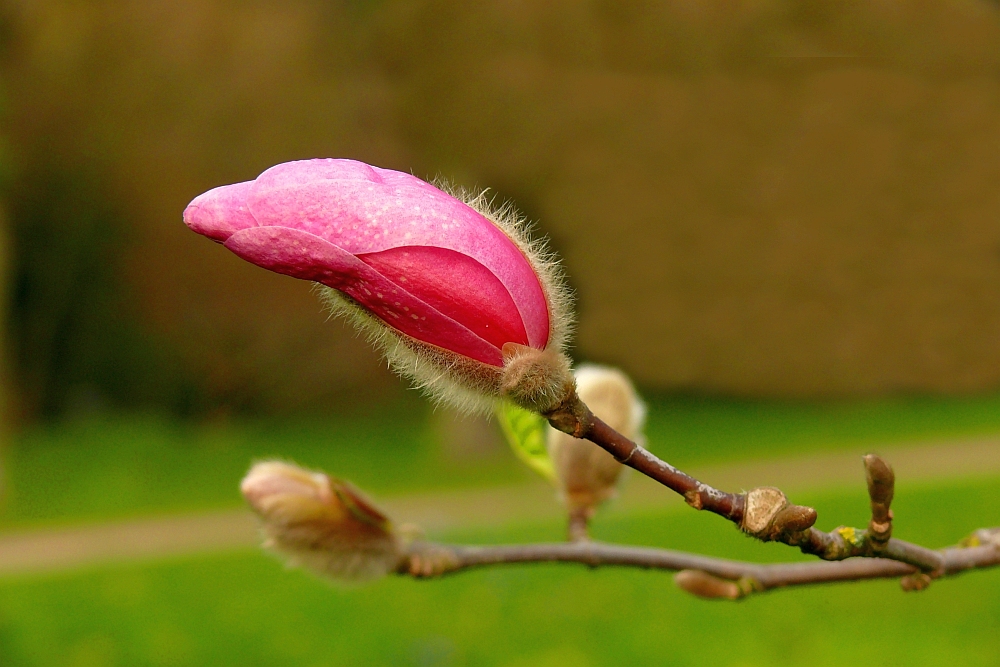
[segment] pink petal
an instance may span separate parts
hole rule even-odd
[[[261,267],[298,278],[319,282],[344,292],[389,326],[413,338],[495,366],[502,366],[502,355],[498,347],[390,280],[362,261],[326,240],[307,232],[290,228],[273,226],[245,229],[232,234],[224,245],[239,256]]]
[[[451,250],[470,257],[491,272],[508,291],[521,317],[530,345],[541,348],[547,343],[549,334],[548,310],[543,291],[532,267],[518,247],[497,227],[469,206],[412,176],[347,160],[312,160],[279,165],[265,172],[255,183],[248,198],[249,208],[261,225],[291,226],[321,237],[354,254],[374,253],[405,246],[426,246]]]
[[[359,259],[393,282],[442,313],[463,324],[473,332],[499,349],[508,341],[526,345],[528,341],[520,315],[508,291],[492,272],[470,257],[448,249],[426,246],[404,246],[373,253],[358,255]]]
[[[195,198],[184,211],[183,218],[186,225],[193,231],[223,243],[233,233],[241,229],[258,226],[248,207],[247,198],[254,184],[253,180],[212,189]]]
[[[268,189],[299,185],[322,180],[350,180],[380,182],[380,177],[374,168],[362,162],[345,159],[311,159],[282,163],[269,168],[260,174],[255,181],[261,189]]]

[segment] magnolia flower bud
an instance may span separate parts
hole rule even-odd
[[[560,490],[571,514],[581,514],[588,519],[598,504],[614,496],[616,485],[624,467],[608,452],[589,441],[578,439],[550,427],[548,431],[547,445]],[[576,369],[577,394],[595,415],[623,435],[640,445],[644,444],[643,428],[645,419],[645,406],[635,391],[628,377],[619,369],[585,364]]]
[[[265,546],[285,555],[290,565],[299,566],[331,579],[346,581],[359,581],[377,578],[395,570],[402,556],[402,546],[388,519],[359,492],[347,483],[279,461],[268,461],[254,465],[241,483],[241,491],[255,512],[260,516],[266,540]]]
[[[554,262],[526,238],[521,219],[509,208],[491,211],[482,195],[464,202],[413,176],[349,160],[319,159],[284,163],[266,170],[255,180],[216,188],[195,198],[184,212],[184,222],[193,230],[219,242],[239,256],[263,268],[325,285],[324,297],[336,313],[345,313],[379,345],[396,370],[412,378],[433,396],[468,410],[492,408],[492,399],[504,393],[505,344],[529,350],[561,354],[569,326],[568,299]],[[543,411],[545,406],[532,404],[533,396],[559,392],[548,386],[520,401]]]

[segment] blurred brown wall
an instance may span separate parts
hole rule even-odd
[[[1000,9],[988,0],[881,3],[833,1],[663,3],[593,2],[292,2],[23,0],[8,11],[4,75],[12,98],[8,127],[24,181],[45,168],[92,175],[123,208],[133,240],[120,272],[136,296],[128,304],[146,335],[217,404],[247,402],[265,411],[324,404],[347,392],[377,398],[396,387],[370,351],[340,324],[325,322],[306,285],[253,268],[183,229],[179,213],[193,196],[218,184],[251,178],[272,163],[306,156],[346,156],[431,177],[439,174],[513,198],[556,243],[579,296],[578,356],[622,365],[648,387],[757,396],[850,395],[899,391],[962,392],[1000,387]]]

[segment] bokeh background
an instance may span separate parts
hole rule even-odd
[[[700,2],[372,0],[7,0],[0,4],[0,264],[4,451],[0,530],[21,531],[238,506],[235,482],[252,457],[274,454],[341,471],[385,495],[530,483],[487,425],[430,412],[343,323],[328,320],[306,284],[257,269],[185,229],[179,216],[190,198],[216,185],[250,179],[274,163],[308,157],[347,157],[491,192],[516,204],[561,254],[579,303],[574,358],[619,365],[634,377],[652,404],[651,447],[673,460],[695,465],[823,450],[850,453],[879,444],[1000,434],[1000,5],[993,0]],[[167,559],[0,578],[0,664],[663,664],[663,644],[630,639],[601,608],[641,609],[645,632],[703,639],[689,645],[671,644],[681,665],[712,655],[717,664],[781,664],[809,648],[821,663],[847,655],[841,644],[875,641],[871,626],[823,626],[832,609],[848,618],[860,592],[897,600],[892,586],[778,596],[724,611],[681,598],[662,576],[551,571],[473,575],[437,586],[395,581],[368,593],[327,589],[248,550],[181,562]],[[898,646],[872,664],[903,664],[905,655],[940,655],[952,663],[1000,656],[1000,578],[984,574],[897,609]],[[926,483],[915,506],[939,509],[922,529],[942,546],[979,525],[998,524],[999,471],[984,462],[981,477]],[[705,537],[705,516],[623,514],[608,518],[608,537],[755,557],[753,549],[729,536]],[[922,622],[921,605],[954,611],[958,619],[914,648],[902,636]],[[548,522],[469,533],[468,539],[560,538],[559,520]],[[687,628],[747,624],[750,612],[782,626],[740,630],[743,649]],[[356,618],[391,607],[377,628]],[[267,607],[284,610],[272,628],[259,617]],[[460,611],[495,609],[474,624]]]

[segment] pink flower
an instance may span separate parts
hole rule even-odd
[[[191,229],[217,241],[242,258],[276,272],[321,283],[342,292],[388,326],[405,335],[495,367],[503,366],[502,346],[509,342],[544,350],[550,339],[550,314],[545,292],[537,273],[522,248],[496,224],[466,204],[411,175],[341,159],[318,159],[286,163],[270,168],[253,181],[215,188],[194,199],[184,212],[184,221]]]

